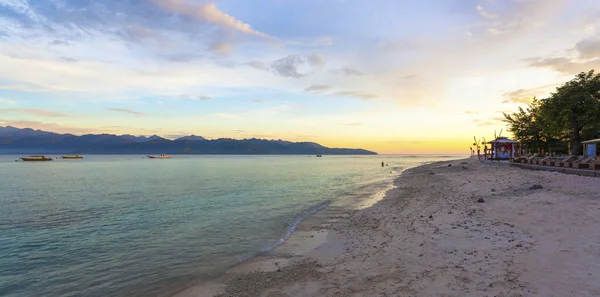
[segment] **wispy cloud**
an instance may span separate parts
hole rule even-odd
[[[360,91],[351,91],[345,90],[347,91],[340,91],[329,94],[329,96],[336,97],[356,98],[366,100],[374,99],[379,97],[379,95]]]
[[[6,99],[2,98],[0,98],[0,105],[11,105],[11,106],[16,104],[16,101]]]
[[[587,61],[576,61],[570,58],[564,57],[557,57],[553,58],[534,58],[526,59],[524,60],[530,62],[530,66],[542,68],[548,68],[556,71],[565,73],[570,74],[574,74],[600,68],[600,58]]]
[[[256,103],[262,103],[265,101],[261,99],[258,99],[254,98],[256,99],[251,99],[251,102]]]
[[[327,85],[313,85],[305,89],[306,92],[317,93],[322,93],[326,91],[330,90],[334,87]]]
[[[48,110],[38,109],[0,109],[0,113],[18,113],[32,115],[40,117],[73,117],[73,116],[60,112]]]
[[[140,112],[135,111],[131,109],[119,108],[105,108],[105,110],[115,112],[129,114],[139,116],[146,116],[147,114]]]
[[[335,89],[331,86],[327,85],[313,85],[303,90],[307,92],[315,94],[320,94],[331,97],[359,98],[365,100],[374,99],[380,96],[379,95],[361,91],[349,90],[343,90],[332,92],[327,92]]]
[[[479,114],[479,112],[470,110],[466,110],[468,111],[465,111],[465,115],[466,114],[470,115]]]
[[[585,59],[591,59],[600,58],[600,37],[594,36],[595,37],[588,38],[581,41],[576,44],[575,48],[579,53],[580,58]]]
[[[340,74],[346,76],[361,76],[365,74],[355,69],[344,67],[346,68],[336,69],[331,70],[329,71],[335,74]]]
[[[154,0],[154,2],[171,12],[181,15],[189,16],[207,22],[220,26],[224,28],[266,38],[271,38],[266,34],[252,28],[250,24],[245,23],[222,11],[213,3],[196,3],[183,0]]]
[[[551,84],[529,89],[520,89],[510,92],[506,92],[502,95],[506,98],[501,103],[511,103],[524,104],[528,104],[532,102],[534,97],[538,97],[541,95],[546,95],[548,94],[557,87],[560,86],[560,82],[559,84]]]
[[[297,78],[301,78],[309,75],[325,65],[325,59],[321,56],[317,54],[304,55],[296,54],[292,54],[272,62],[267,69],[274,73],[284,77]],[[258,64],[254,62],[251,66],[255,68],[260,69]]]
[[[477,13],[481,16],[486,19],[495,19],[499,16],[497,15],[489,12],[481,5],[477,5],[476,8]]]

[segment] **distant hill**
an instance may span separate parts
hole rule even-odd
[[[45,153],[110,154],[159,154],[163,153],[170,154],[306,154],[310,155],[319,154],[339,154],[376,155],[377,153],[362,149],[330,148],[311,142],[292,142],[280,140],[246,139],[241,140],[225,138],[210,140],[200,136],[192,135],[179,138],[175,140],[166,139],[156,135],[150,137],[127,135],[99,134],[90,134],[78,136],[70,134],[60,134],[27,128],[21,129],[9,126],[5,127],[0,127],[0,153],[16,153],[20,154],[37,153]]]

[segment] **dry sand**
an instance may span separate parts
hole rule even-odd
[[[234,267],[227,275],[201,283],[176,296],[506,296],[600,296],[600,179],[521,169],[505,166],[481,164],[475,159],[436,163],[411,169],[403,173],[395,182],[396,188],[388,192],[385,198],[371,207],[344,215],[334,211],[323,211],[301,225],[288,241],[270,253]]]

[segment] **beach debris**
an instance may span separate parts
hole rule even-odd
[[[482,203],[486,201],[484,199],[480,197],[477,201],[478,203]]]
[[[532,190],[536,190],[543,189],[543,186],[539,184],[535,184],[533,185],[528,189]]]

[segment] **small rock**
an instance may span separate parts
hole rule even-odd
[[[448,167],[451,167],[452,165],[453,164],[448,164]]]
[[[433,219],[433,216],[431,215],[430,214],[429,219]]]
[[[543,186],[539,184],[535,184],[531,186],[529,186],[531,187],[528,189],[533,190],[543,189]]]
[[[492,192],[496,192],[496,189],[492,188],[491,191]]]
[[[516,245],[516,247],[520,247],[524,246],[520,243]]]
[[[482,203],[486,201],[482,198],[480,198],[476,201],[479,203]]]

